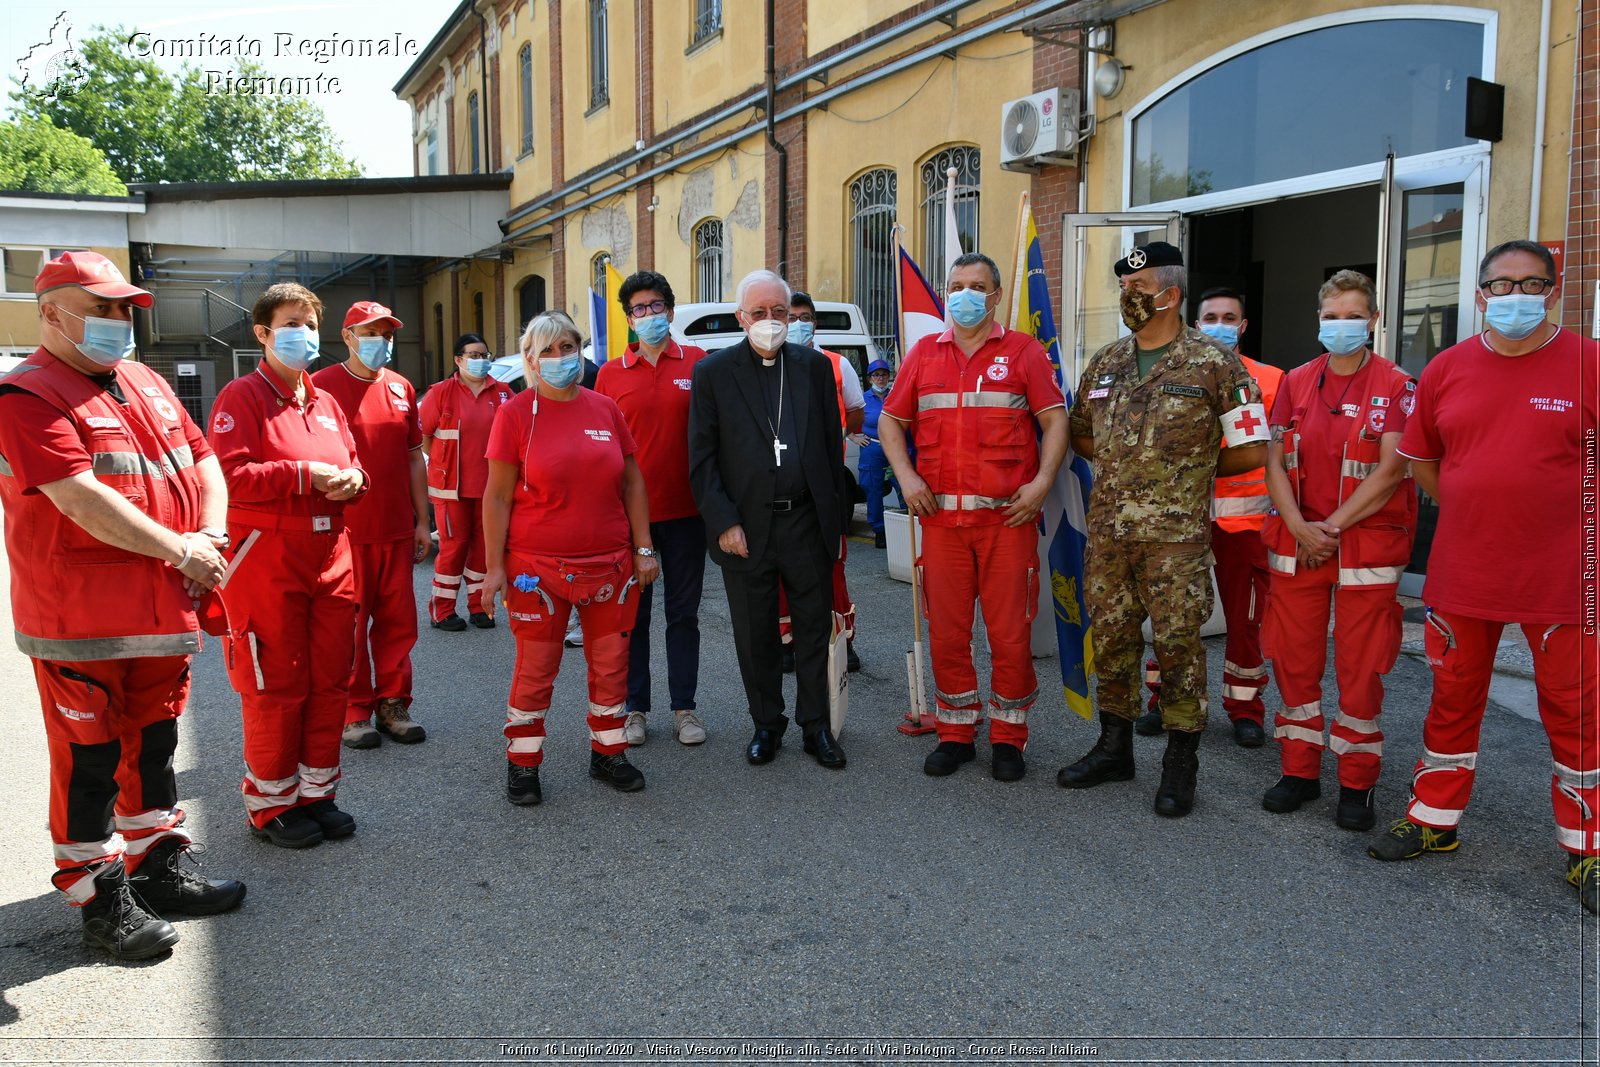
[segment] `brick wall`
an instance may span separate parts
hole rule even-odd
[[[654,78],[653,74],[654,34],[652,0],[635,0],[635,16],[639,30],[640,45],[636,62],[639,82],[636,122],[637,138],[647,144],[654,140]],[[635,191],[635,222],[636,250],[635,263],[638,269],[655,269],[655,213],[649,209],[655,194],[653,180],[641,182]],[[639,167],[647,169],[654,161],[647,159]]]
[[[766,236],[766,264],[783,275],[794,288],[805,288],[806,176],[806,144],[804,115],[779,124],[774,133],[787,152],[786,196],[780,201],[779,176],[779,154],[768,146],[765,156],[763,228]],[[806,0],[776,0],[775,17],[779,31],[776,38],[775,59],[780,78],[787,72],[801,68],[807,61]],[[804,89],[800,87],[778,95],[776,108],[779,112],[803,99]],[[780,212],[788,224],[787,248],[780,248]],[[798,27],[803,32],[787,32],[787,27]]]
[[[558,191],[565,187],[564,156],[564,129],[563,52],[561,32],[561,0],[548,0],[550,46],[548,57],[550,84],[548,98],[550,102],[550,149],[552,189]],[[567,287],[565,257],[565,220],[559,220],[552,227],[552,255],[550,287],[550,307],[565,310],[567,306]]]
[[[1600,0],[1580,0],[1576,46],[1577,77],[1572,139],[1568,223],[1564,253],[1564,292],[1563,323],[1588,337],[1593,322],[1595,285],[1600,276]]]
[[[1033,178],[1030,200],[1038,231],[1043,261],[1053,294],[1060,293],[1062,215],[1080,210],[1078,200],[1079,167],[1075,166],[1044,166]],[[1081,81],[1082,59],[1079,50],[1036,38],[1033,52],[1033,90],[1037,92],[1052,88],[1078,87]],[[1063,39],[1076,42],[1081,36],[1074,32]],[[1085,142],[1080,151],[1091,143]],[[1060,310],[1057,306],[1058,326]]]
[[[489,67],[489,79],[488,100],[484,102],[490,122],[488,144],[485,153],[486,164],[485,171],[491,173],[499,170],[503,165],[504,157],[501,127],[502,123],[500,100],[500,64],[498,54],[490,58]]]

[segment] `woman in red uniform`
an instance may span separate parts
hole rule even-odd
[[[451,632],[465,631],[467,624],[457,612],[458,597],[464,582],[471,625],[481,629],[493,628],[496,622],[483,606],[484,549],[482,525],[482,499],[487,479],[486,450],[496,410],[514,396],[511,387],[490,377],[491,356],[483,337],[468,332],[455,341],[457,374],[430,388],[419,404],[420,425],[428,458],[428,494],[433,502],[439,538],[429,610],[432,627]]]
[[[1373,790],[1380,774],[1383,737],[1379,723],[1384,693],[1382,678],[1396,663],[1403,624],[1395,590],[1411,555],[1418,501],[1406,460],[1396,451],[1413,403],[1414,379],[1367,347],[1378,313],[1372,281],[1355,271],[1336,272],[1319,290],[1319,339],[1327,352],[1290,372],[1279,389],[1269,421],[1273,432],[1266,465],[1267,485],[1275,512],[1267,517],[1262,533],[1272,574],[1262,637],[1285,706],[1277,713],[1275,735],[1281,746],[1282,778],[1263,795],[1263,808],[1284,814],[1319,796],[1324,723],[1321,704],[1330,604],[1334,607],[1334,646],[1340,710],[1329,731],[1327,746],[1337,755],[1340,793],[1334,821],[1344,829],[1365,830],[1374,826]]]
[[[223,587],[229,617],[228,672],[243,707],[245,774],[242,789],[253,832],[281,847],[301,848],[354,833],[356,821],[334,804],[340,757],[340,739],[353,660],[356,607],[351,552],[343,524],[344,503],[365,490],[367,479],[339,404],[316,390],[305,371],[318,354],[321,301],[302,285],[281,282],[265,291],[253,308],[254,333],[266,352],[257,371],[231,382],[219,393],[214,406],[209,437],[229,485],[228,531],[233,553]]]
[[[637,587],[654,581],[660,571],[651,541],[645,482],[634,458],[635,443],[617,406],[611,399],[581,387],[581,338],[570,318],[556,311],[533,318],[520,339],[526,380],[533,385],[499,409],[488,443],[489,471],[483,506],[486,571],[483,594],[486,610],[492,611],[494,594],[503,593],[517,650],[506,723],[509,801],[523,806],[543,799],[538,773],[555,678],[561,660],[566,623],[575,607],[581,624],[588,675],[591,775],[624,792],[644,788],[643,775],[627,760],[624,723],[630,641],[637,609]]]

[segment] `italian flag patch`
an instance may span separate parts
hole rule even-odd
[[[1247,387],[1236,387],[1233,394],[1237,404],[1242,406],[1249,403],[1249,391]]]

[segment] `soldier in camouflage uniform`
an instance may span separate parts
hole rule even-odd
[[[1060,786],[1079,789],[1134,776],[1131,727],[1140,710],[1138,690],[1143,648],[1141,621],[1149,615],[1163,680],[1162,714],[1169,741],[1154,810],[1176,818],[1192,809],[1199,737],[1206,721],[1206,664],[1199,631],[1211,612],[1210,505],[1215,477],[1252,469],[1263,462],[1268,431],[1258,388],[1238,356],[1184,323],[1180,312],[1187,281],[1179,249],[1157,241],[1134,251],[1114,266],[1122,288],[1121,315],[1132,333],[1095,352],[1084,372],[1069,419],[1073,448],[1095,462],[1095,488],[1088,513],[1089,539],[1085,562],[1085,599],[1093,626],[1101,736],[1091,752],[1058,774]]]

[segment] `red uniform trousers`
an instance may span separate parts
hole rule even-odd
[[[1014,528],[995,524],[963,527],[923,526],[922,553],[917,561],[928,627],[936,701],[936,728],[939,741],[973,742],[982,709],[972,654],[974,603],[980,601],[991,653],[990,741],[1025,747],[1028,737],[1027,714],[1038,694],[1031,652],[1031,626],[1038,604],[1038,532],[1033,523]]]
[[[429,616],[435,623],[457,613],[457,601],[465,578],[468,614],[483,612],[482,591],[486,568],[486,556],[482,525],[482,498],[465,498],[457,500],[434,500],[434,507],[439,536]]]
[[[1467,805],[1474,782],[1480,732],[1497,648],[1505,623],[1432,610],[1425,631],[1426,654],[1434,677],[1432,698],[1423,727],[1424,751],[1416,766],[1407,817],[1415,823],[1441,829],[1456,827]],[[1575,855],[1600,855],[1600,735],[1596,735],[1600,695],[1596,681],[1600,658],[1600,637],[1581,634],[1579,625],[1521,624],[1533,656],[1538,708],[1547,733],[1553,762],[1551,793],[1559,846]]]
[[[34,659],[32,663],[41,702],[50,757],[51,794],[48,814],[57,871],[51,881],[77,907],[97,896],[96,875],[121,855],[130,874],[136,870],[150,847],[165,836],[189,840],[178,828],[185,815],[177,806],[173,756],[177,741],[177,720],[186,705],[190,687],[188,655],[72,662]]]
[[[346,722],[368,721],[380,699],[401,698],[408,708],[412,701],[412,675],[411,652],[417,642],[418,624],[412,577],[415,543],[410,536],[395,541],[351,545],[357,606],[353,673],[350,681]]]
[[[1265,709],[1262,694],[1269,678],[1261,649],[1261,627],[1265,614],[1271,575],[1260,530],[1230,531],[1213,522],[1211,527],[1215,582],[1227,629],[1223,675],[1223,706],[1230,720],[1248,720],[1264,724]],[[1161,680],[1158,663],[1152,658],[1146,662],[1146,684],[1152,694],[1148,705],[1153,711],[1159,703]]]
[[[832,610],[844,618],[846,640],[853,640],[855,632],[856,608],[847,587],[844,565],[848,555],[848,538],[841,540],[840,558],[834,562],[832,570]],[[792,643],[792,625],[786,592],[780,581],[779,590],[779,625],[781,642],[786,645]]]
[[[1333,643],[1340,710],[1328,734],[1327,746],[1338,756],[1338,781],[1347,788],[1368,789],[1376,784],[1380,773],[1383,737],[1379,723],[1384,693],[1382,678],[1395,665],[1401,641],[1402,613],[1394,585],[1362,587],[1336,586],[1340,568],[1332,561],[1313,569],[1302,565],[1294,576],[1273,573],[1262,635],[1284,706],[1277,713],[1274,735],[1280,743],[1282,774],[1303,778],[1318,779],[1323,748],[1322,680],[1326,665],[1330,602],[1334,613]]]
[[[507,581],[505,600],[517,651],[504,731],[510,763],[537,768],[542,762],[546,731],[545,722],[563,652],[563,640],[570,613],[576,609],[583,634],[583,653],[588,667],[588,723],[592,751],[612,756],[627,749],[623,735],[631,638],[638,604],[630,551],[610,562],[574,567],[553,558],[507,552],[505,562]],[[564,575],[577,568],[588,577],[568,583]],[[537,585],[520,589],[518,579],[537,579]]]
[[[230,538],[237,547],[224,591],[229,613],[228,668],[231,683],[242,699],[246,772],[241,788],[249,818],[258,828],[295,806],[334,796],[340,773],[340,740],[348,703],[357,610],[351,548],[338,518],[326,532],[311,532],[311,518],[284,517],[284,529],[259,529],[230,523]]]

